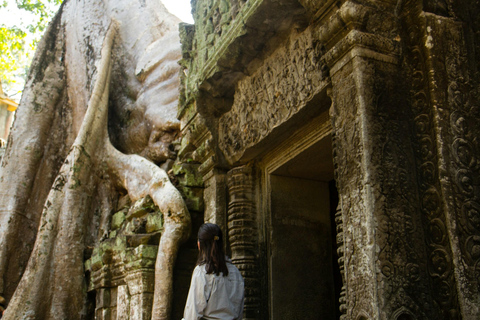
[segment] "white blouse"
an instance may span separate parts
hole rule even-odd
[[[227,266],[229,273],[225,278],[221,272],[218,276],[214,274],[207,274],[205,265],[196,266],[194,270],[184,312],[184,318],[181,320],[197,320],[202,319],[210,320],[214,319],[223,320],[242,320],[244,303],[244,281],[238,269],[227,259]]]

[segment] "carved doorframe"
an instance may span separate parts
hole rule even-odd
[[[258,211],[262,213],[259,216],[258,222],[259,226],[259,239],[261,243],[265,243],[265,250],[264,261],[259,261],[266,269],[265,275],[266,277],[266,295],[263,300],[268,304],[268,319],[271,319],[272,313],[272,299],[271,292],[272,288],[271,259],[272,250],[271,246],[272,238],[272,228],[271,191],[272,193],[271,176],[274,171],[323,139],[333,134],[329,113],[326,111],[321,114],[295,132],[277,146],[266,152],[258,163],[259,179],[257,186]],[[336,224],[343,221],[335,219]],[[343,227],[337,225],[337,231]]]

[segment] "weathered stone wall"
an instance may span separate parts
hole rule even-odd
[[[470,49],[478,45],[478,40],[472,41],[479,30],[474,31],[475,26],[465,14],[465,10],[478,11],[478,6],[447,5],[433,7],[429,6],[424,7],[428,12],[420,13],[418,7],[411,6],[409,10],[419,13],[406,18],[408,35],[406,40],[411,49],[408,56],[413,63],[409,66],[412,77],[411,91],[417,149],[416,154],[418,170],[422,213],[427,236],[428,268],[434,290],[444,293],[434,297],[441,308],[444,316],[461,314],[464,319],[473,319],[478,316],[478,271],[475,271],[479,256],[471,253],[479,230],[474,221],[478,218],[478,203],[473,196],[476,188],[472,182],[478,175],[474,165],[478,156],[478,147],[472,138],[478,134],[478,109],[475,102],[478,95],[478,66]],[[463,20],[457,15],[463,13]]]
[[[95,311],[95,319],[150,319],[153,301],[155,261],[158,250],[158,246],[163,228],[163,215],[155,205],[149,196],[137,201],[132,205],[127,194],[120,201],[116,212],[112,217],[109,232],[103,236],[100,242],[95,247],[91,248],[91,256],[85,263],[85,269],[89,277],[88,291],[96,296]]]
[[[332,76],[334,105],[332,114],[335,134],[336,181],[340,196],[340,204],[343,216],[343,237],[350,240],[345,241],[345,260],[347,311],[348,319],[363,315],[369,319],[383,319],[392,314],[402,313],[403,306],[408,305],[405,314],[416,314],[423,319],[429,313],[422,309],[426,305],[430,305],[426,272],[425,257],[422,243],[421,222],[416,210],[415,175],[411,169],[414,165],[411,141],[408,133],[411,129],[404,98],[400,94],[403,88],[398,83],[400,70],[396,65],[376,60],[374,55],[353,58]]]
[[[479,225],[478,180],[480,176],[478,135],[480,115],[478,111],[480,56],[479,4],[456,1],[411,0],[403,1],[299,1],[300,7],[292,1],[284,0],[274,4],[268,1],[223,2],[219,1],[194,2],[196,26],[184,28],[183,82],[180,115],[183,134],[182,153],[196,162],[205,181],[205,220],[219,222],[235,235],[230,246],[239,263],[254,283],[260,285],[260,290],[248,292],[246,319],[268,319],[267,305],[272,293],[268,292],[269,261],[260,257],[270,248],[269,193],[261,163],[267,153],[315,116],[330,108],[336,182],[340,202],[335,218],[339,261],[344,283],[340,297],[341,319],[476,319],[480,316],[479,261]],[[243,191],[234,183],[235,179],[253,181],[255,193],[244,183]],[[281,13],[282,9],[295,8],[292,20]],[[258,273],[250,273],[245,266],[258,266]],[[224,178],[226,170],[232,182],[227,185]],[[242,250],[235,244],[243,237]],[[240,16],[244,27],[236,29]],[[228,188],[229,198],[224,198]]]
[[[266,59],[253,75],[238,82],[233,104],[230,111],[221,116],[219,120],[219,147],[227,159],[229,163],[234,163],[242,157],[246,150],[254,146],[267,137],[272,131],[297,113],[329,84],[328,69],[322,59],[324,47],[317,39],[310,28],[299,35],[297,31],[293,31],[285,44]]]

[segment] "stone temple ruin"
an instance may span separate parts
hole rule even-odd
[[[480,2],[474,1],[438,0],[331,0],[221,1],[192,1],[195,26],[182,26],[183,69],[179,115],[183,138],[179,158],[185,163],[185,171],[197,172],[203,177],[204,217],[228,229],[229,248],[233,259],[245,276],[247,289],[245,319],[347,319],[351,320],[480,319],[480,109],[479,105],[480,55]]]
[[[226,250],[245,278],[246,292],[244,319],[401,320],[476,320],[480,315],[480,1],[433,0],[191,0],[195,25],[180,24],[181,57],[180,68],[179,127],[171,126],[160,133],[145,125],[148,134],[142,149],[136,145],[135,126],[143,123],[135,112],[137,105],[130,86],[135,76],[140,87],[157,82],[148,77],[163,68],[153,57],[160,54],[157,45],[147,46],[148,59],[120,54],[131,34],[121,26],[111,51],[115,59],[108,103],[110,124],[108,132],[113,145],[124,153],[141,155],[166,170],[188,209],[190,237],[174,251],[176,259],[170,278],[174,290],[166,301],[157,299],[159,255],[170,224],[171,212],[163,208],[160,199],[149,194],[135,197],[135,192],[109,180],[110,171],[103,169],[102,158],[96,163],[100,186],[92,194],[88,217],[98,222],[87,228],[81,263],[85,285],[83,313],[70,319],[181,319],[196,255],[196,232],[203,221],[220,224],[226,235]],[[21,274],[15,274],[1,251],[0,256],[1,296],[11,299]],[[122,6],[115,3],[104,11],[121,21]],[[131,61],[146,61],[145,67],[130,78]],[[176,155],[157,158],[155,150],[164,147]],[[167,308],[166,316],[154,308],[159,301]],[[93,44],[93,57],[99,56],[100,44]],[[94,83],[96,71],[92,67],[87,78]],[[27,241],[36,242],[29,230]],[[58,319],[51,312],[44,319]],[[9,238],[3,235],[0,240],[8,244]],[[131,104],[125,109],[121,104],[127,100]],[[103,24],[102,39],[109,23]],[[63,308],[52,298],[52,306]]]

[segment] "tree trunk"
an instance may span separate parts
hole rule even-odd
[[[39,47],[22,100],[2,165],[0,223],[0,292],[9,302],[3,319],[84,319],[86,315],[86,287],[83,264],[85,246],[96,237],[88,232],[98,219],[90,213],[101,204],[97,203],[99,183],[110,177],[119,181],[132,200],[150,195],[163,214],[165,222],[156,263],[153,319],[169,319],[172,294],[172,273],[179,245],[187,238],[190,230],[190,217],[180,194],[170,182],[166,173],[151,161],[159,163],[172,156],[168,146],[178,130],[178,121],[174,118],[178,83],[176,59],[180,56],[176,30],[177,20],[168,15],[162,5],[152,1],[136,7],[128,1],[70,1],[66,0]],[[119,19],[115,26],[107,29],[108,21]],[[112,145],[110,138],[121,148],[122,152]],[[142,22],[142,26],[132,27],[134,22]],[[90,83],[96,83],[90,96]],[[122,153],[140,153],[152,161],[138,155]],[[101,54],[99,47],[105,33]],[[86,112],[83,104],[89,100]],[[159,54],[158,49],[163,49],[163,56]]]

